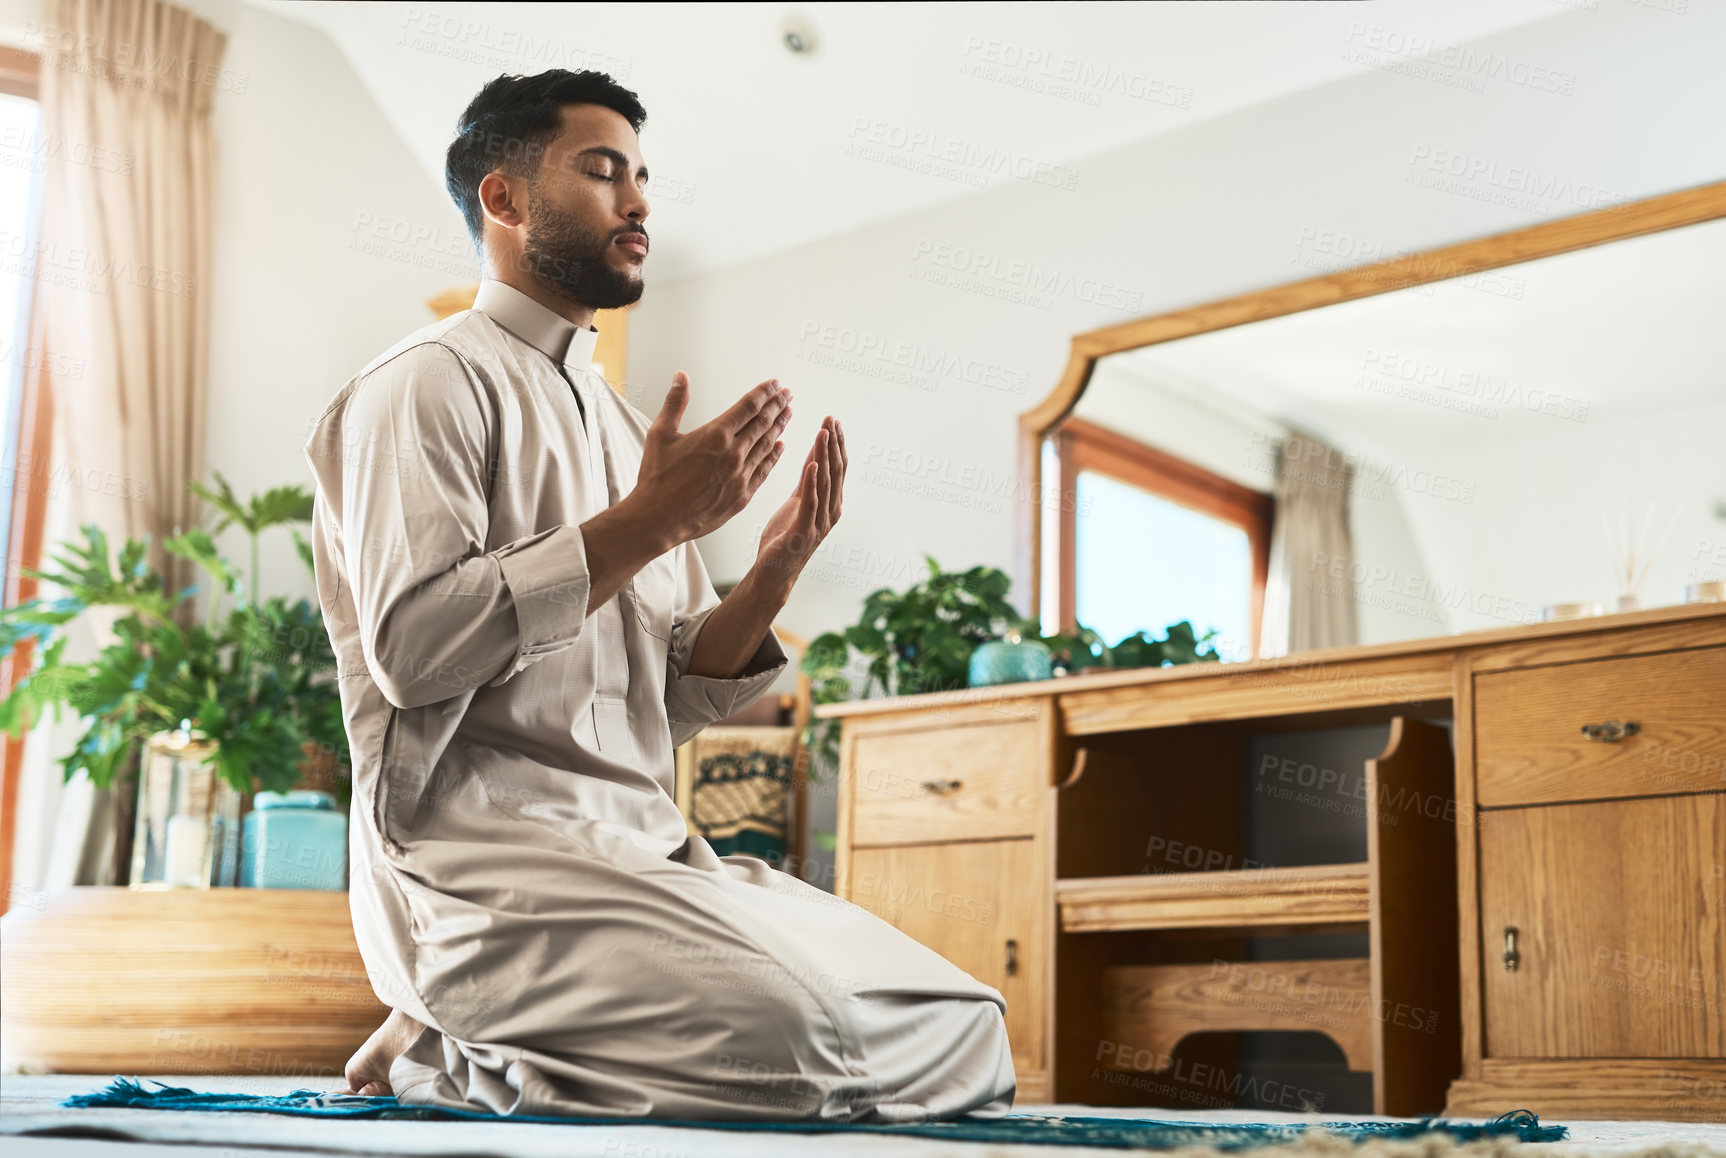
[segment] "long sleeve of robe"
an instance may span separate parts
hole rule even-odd
[[[486,280],[474,307],[412,334],[351,378],[314,424],[304,449],[317,483],[312,542],[318,593],[335,652],[354,775],[349,888],[357,941],[380,999],[427,1026],[390,1074],[401,1100],[502,1113],[907,1119],[1006,1110],[1015,1084],[998,994],[866,912],[748,857],[719,857],[687,828],[675,805],[673,746],[760,697],[786,668],[786,655],[770,631],[737,678],[691,675],[688,660],[719,598],[692,542],[658,556],[593,613],[581,524],[628,493],[638,475],[648,421],[591,371],[596,330],[579,328],[513,288]]]

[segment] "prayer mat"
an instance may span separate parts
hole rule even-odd
[[[1185,1146],[1207,1146],[1220,1151],[1241,1151],[1277,1143],[1295,1142],[1312,1134],[1327,1134],[1356,1142],[1442,1136],[1464,1143],[1481,1139],[1533,1142],[1564,1141],[1567,1127],[1541,1125],[1532,1111],[1518,1110],[1482,1124],[1434,1118],[1386,1122],[1330,1122],[1309,1124],[1212,1123],[1063,1116],[1015,1115],[901,1124],[876,1124],[823,1121],[689,1121],[642,1118],[518,1117],[405,1105],[390,1097],[365,1097],[304,1090],[277,1096],[198,1092],[155,1082],[159,1089],[149,1090],[136,1080],[116,1077],[106,1089],[69,1098],[61,1104],[69,1108],[133,1108],[193,1111],[258,1112],[332,1118],[424,1121],[437,1119],[612,1126],[635,1124],[715,1130],[805,1133],[870,1133],[1001,1144],[1038,1144],[1120,1149],[1167,1150]]]

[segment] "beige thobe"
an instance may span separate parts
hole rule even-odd
[[[358,944],[380,1000],[428,1027],[391,1068],[390,1081],[402,1101],[515,1114],[906,1120],[1007,1109],[1016,1086],[997,992],[861,909],[749,857],[721,857],[687,830],[674,802],[674,745],[761,696],[787,663],[771,632],[737,679],[698,677],[687,670],[696,639],[719,600],[692,542],[653,560],[592,615],[581,525],[633,487],[649,422],[591,370],[597,330],[580,328],[506,284],[485,280],[474,308],[414,332],[350,379],[321,416],[304,448],[317,482],[313,545],[318,593],[334,648],[355,779],[350,831],[351,905]]]

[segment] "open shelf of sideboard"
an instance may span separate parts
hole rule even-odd
[[[1109,1070],[1148,1075],[1179,1072],[1183,1049],[1242,1076],[1235,1035],[1314,1031],[1332,1040],[1347,1072],[1371,1074],[1373,1111],[1398,1114],[1435,1112],[1459,1069],[1454,807],[1423,807],[1455,798],[1447,705],[1426,704],[1426,720],[1388,707],[1373,710],[1138,728],[1071,739],[1071,771],[1055,794],[1056,1094],[1057,1099],[1133,1101],[1133,1088]],[[1365,853],[1364,859],[1324,863],[1268,861],[1255,847],[1249,811],[1267,809],[1254,741],[1286,730],[1350,730],[1348,744],[1383,743],[1350,777],[1326,768],[1326,792],[1292,808],[1289,824],[1322,823],[1350,833],[1340,848]],[[1266,960],[1258,953],[1268,939],[1317,935],[1354,934],[1331,940],[1338,953]]]

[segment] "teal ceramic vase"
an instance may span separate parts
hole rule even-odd
[[[239,882],[243,887],[336,890],[346,888],[347,815],[334,807],[334,799],[326,793],[310,791],[273,792],[261,791],[254,796],[254,809],[244,819]]]
[[[977,687],[1049,679],[1052,671],[1052,657],[1048,648],[1039,642],[1021,642],[1017,633],[1010,633],[1006,641],[993,641],[979,645],[973,652],[969,661],[968,684]]]

